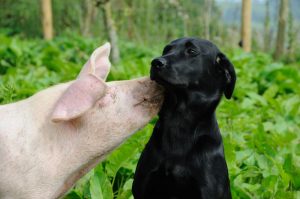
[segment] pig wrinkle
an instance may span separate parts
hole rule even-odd
[[[105,96],[98,101],[97,103],[99,108],[102,108],[110,104],[112,104],[116,103],[116,99],[117,97],[116,92],[116,88],[110,86],[110,88],[108,85]]]
[[[65,192],[67,192],[74,184],[74,183],[87,173],[101,161],[104,157],[105,156],[100,156],[93,159],[85,165],[84,165],[80,168],[71,174],[69,178],[68,178],[57,192],[55,195],[55,198],[57,199],[63,196]]]

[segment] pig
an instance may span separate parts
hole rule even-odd
[[[156,115],[160,108],[163,95],[163,91],[157,84],[146,77],[131,80],[106,82],[105,81],[110,69],[109,55],[110,51],[110,44],[106,43],[94,51],[89,59],[82,69],[76,80],[60,84],[41,91],[29,98],[15,103],[0,106],[0,199],[47,199],[60,198],[74,185],[76,181],[99,163],[109,153],[135,132],[143,127]]]

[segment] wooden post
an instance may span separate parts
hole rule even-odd
[[[264,50],[265,52],[269,52],[270,48],[271,39],[270,22],[270,0],[266,0],[265,3],[265,13],[264,30]]]
[[[111,9],[111,5],[109,1],[107,1],[103,6],[104,21],[106,26],[107,34],[108,32],[108,37],[112,47],[111,52],[112,63],[118,63],[120,59],[120,55],[118,46],[117,41],[118,43],[118,38],[116,30],[115,23],[112,16]]]
[[[251,0],[243,0],[242,5],[242,23],[241,30],[242,46],[245,52],[250,52],[251,50],[251,10],[252,12]]]
[[[209,41],[210,37],[210,27],[211,15],[211,11],[213,3],[213,1],[211,0],[205,0],[205,13],[204,17],[205,21],[205,39],[208,39]]]
[[[41,0],[42,14],[42,19],[43,31],[44,39],[49,40],[51,40],[53,37],[53,28],[52,15],[52,11],[51,0]]]
[[[97,13],[97,11],[96,7],[95,2],[92,1],[94,0],[85,0],[85,11],[83,23],[82,28],[82,34],[85,36],[90,36],[92,35],[91,30],[91,26],[94,18]]]
[[[277,32],[276,47],[274,55],[274,59],[278,59],[283,55],[284,51],[285,37],[286,27],[288,16],[288,9],[289,1],[287,0],[281,0],[279,12],[278,28]]]

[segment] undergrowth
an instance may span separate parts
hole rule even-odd
[[[238,50],[231,50],[226,53],[235,66],[238,77],[233,99],[229,100],[223,99],[217,111],[217,115],[224,142],[227,164],[228,164],[233,198],[276,198],[280,199],[300,198],[300,115],[300,62],[288,65],[273,62],[270,55],[259,53],[246,54]],[[22,40],[17,37],[7,37],[0,34],[0,104],[10,103],[29,97],[38,91],[52,85],[74,79],[93,50],[105,41],[95,39],[85,39],[78,36],[70,35],[58,38],[50,42],[39,40]],[[154,120],[143,129],[134,135],[110,155],[103,162],[81,179],[65,198],[80,199],[110,199],[114,198],[121,199],[132,198],[131,189],[135,168],[140,154],[153,129]],[[149,75],[149,64],[152,58],[159,55],[162,46],[155,47],[151,46],[147,47],[128,42],[120,42],[121,62],[112,68],[108,81],[134,78],[145,75]]]

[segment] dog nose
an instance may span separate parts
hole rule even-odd
[[[156,68],[157,69],[161,69],[165,67],[167,63],[166,59],[162,58],[156,58],[151,62],[151,66]]]

